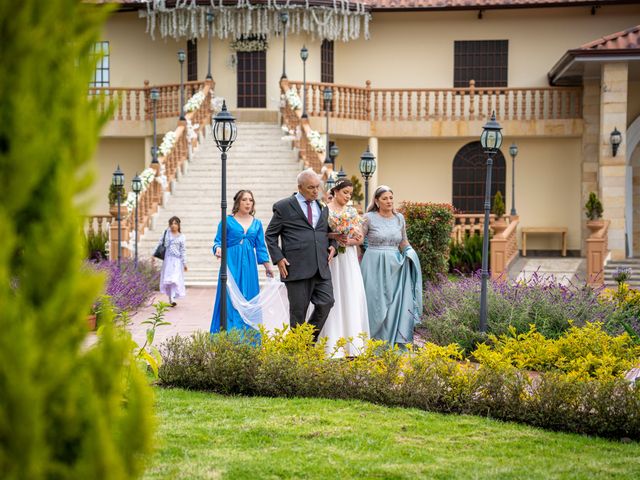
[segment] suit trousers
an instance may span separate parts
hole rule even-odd
[[[331,279],[323,279],[317,271],[314,276],[308,279],[289,281],[285,282],[287,290],[290,307],[290,326],[293,327],[304,323],[309,304],[314,303],[314,311],[309,319],[309,323],[315,326],[314,335],[314,341],[316,341],[334,304],[333,290]]]

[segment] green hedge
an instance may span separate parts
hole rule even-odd
[[[454,221],[453,207],[448,204],[403,202],[400,210],[405,218],[407,226],[407,235],[410,243],[418,255],[421,264],[423,279],[433,281],[437,280],[448,271],[449,243]]]
[[[406,356],[396,349],[389,349],[384,342],[369,340],[361,355],[351,360],[333,359],[326,355],[323,342],[313,345],[311,329],[306,323],[292,332],[280,333],[271,338],[263,334],[261,344],[257,347],[255,339],[243,339],[235,333],[211,335],[207,333],[195,334],[188,338],[176,336],[160,346],[163,362],[159,374],[162,385],[232,394],[291,397],[298,396],[365,400],[390,406],[412,407],[437,412],[479,415],[556,430],[618,438],[625,437],[640,440],[640,385],[631,385],[622,379],[581,381],[557,373],[542,373],[534,378],[515,368],[498,368],[462,362],[460,349],[453,345],[442,347],[430,343]]]

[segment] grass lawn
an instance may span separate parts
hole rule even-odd
[[[357,401],[338,401],[318,399],[288,399],[229,397],[206,393],[156,388],[159,427],[158,448],[144,479],[336,479],[507,478],[520,479],[581,478],[587,479],[640,478],[640,446],[570,434],[557,433],[470,416],[440,415],[412,409],[388,408]]]

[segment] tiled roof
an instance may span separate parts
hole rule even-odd
[[[374,10],[392,10],[413,9],[436,10],[474,9],[509,8],[542,7],[569,6],[592,6],[618,4],[630,4],[637,3],[637,0],[601,0],[597,1],[591,0],[363,0]]]
[[[588,43],[581,46],[577,51],[585,50],[586,51],[600,51],[640,49],[640,24],[622,31],[609,35]]]

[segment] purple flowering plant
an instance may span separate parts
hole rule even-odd
[[[557,338],[572,325],[582,326],[589,322],[607,322],[615,312],[614,306],[599,301],[600,289],[588,286],[577,278],[567,284],[563,284],[544,274],[534,274],[531,279],[515,282],[490,280],[488,291],[488,333],[498,335],[507,334],[512,326],[518,334],[529,331],[531,325],[535,325],[537,331],[547,338]],[[479,333],[480,288],[481,284],[480,271],[468,277],[441,278],[435,282],[427,282],[424,291],[424,307],[422,321],[418,328],[428,341],[443,345],[457,343],[468,352],[472,351],[477,343],[486,340],[486,335]]]
[[[111,298],[111,302],[119,312],[127,311],[131,315],[147,304],[158,289],[159,281],[159,270],[152,266],[150,262],[139,261],[137,268],[132,260],[123,260],[119,268],[116,261],[104,261],[97,263],[89,263],[90,268],[106,273],[105,294]]]

